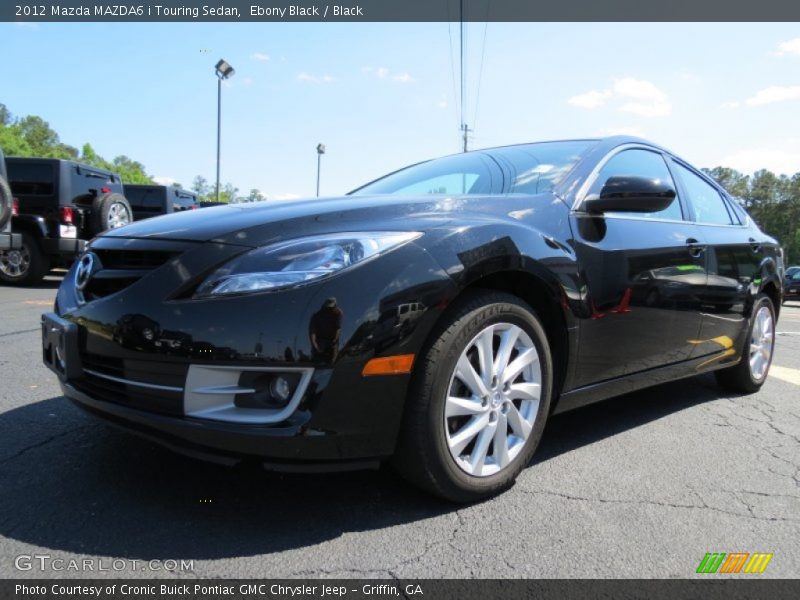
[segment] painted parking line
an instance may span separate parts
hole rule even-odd
[[[800,369],[779,366],[777,365],[771,365],[769,372],[770,376],[777,378],[783,381],[791,383],[800,386]]]

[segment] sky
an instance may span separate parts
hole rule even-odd
[[[233,182],[244,196],[253,188],[272,198],[302,197],[315,194],[317,143],[325,143],[328,152],[322,157],[321,195],[338,195],[404,165],[460,151],[460,96],[457,23],[198,23],[156,24],[0,23],[0,56],[5,57],[0,99],[15,115],[36,114],[48,121],[66,143],[79,147],[87,141],[106,159],[123,153],[143,163],[151,176],[189,186],[196,175],[215,179],[217,94],[214,64],[223,57],[237,69],[222,91],[222,182]],[[467,26],[464,118],[473,130],[470,149],[522,142],[631,133],[655,141],[700,167],[729,166],[748,173],[760,168],[791,174],[800,170],[800,24],[608,23],[472,23]]]

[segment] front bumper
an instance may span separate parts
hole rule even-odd
[[[176,299],[173,290],[182,289],[191,278],[239,251],[223,244],[185,244],[177,250],[180,254],[123,289],[81,304],[74,286],[74,265],[58,292],[58,314],[45,315],[43,330],[44,363],[58,374],[65,396],[91,413],[184,453],[227,463],[253,459],[282,470],[319,470],[361,468],[393,454],[401,421],[410,374],[363,377],[363,367],[372,357],[417,353],[452,292],[452,281],[423,249],[410,244],[382,258],[321,283],[273,293],[198,301]],[[293,411],[276,422],[235,422],[199,417],[191,409],[192,371],[211,370],[303,371],[311,374]],[[315,318],[333,297],[342,313],[336,348],[315,349],[311,341]],[[164,249],[155,242],[121,241],[125,252],[141,246],[153,251]],[[93,252],[114,250],[94,243]],[[105,265],[117,259],[107,254],[101,256]]]

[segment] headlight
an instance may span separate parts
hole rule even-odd
[[[290,287],[328,276],[366,261],[419,237],[421,232],[357,232],[351,233],[333,234],[302,238],[256,249],[234,259],[224,266],[218,269],[199,286],[193,297],[200,298],[231,294],[241,294]]]

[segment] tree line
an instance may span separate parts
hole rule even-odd
[[[62,142],[58,134],[43,118],[33,115],[21,117],[14,116],[5,104],[0,103],[0,148],[6,156],[33,157],[74,160],[118,173],[126,184],[154,184],[155,182],[142,163],[124,155],[118,156],[109,161],[98,154],[89,143],[85,143],[80,149]],[[200,201],[216,201],[216,192],[215,185],[209,185],[205,178],[199,176],[194,179],[192,188],[198,195]],[[220,189],[220,201],[226,202],[236,201],[238,190],[232,183],[226,183]],[[257,196],[263,198],[258,190],[252,190],[248,200]],[[180,183],[175,182],[176,187],[182,187]]]
[[[775,237],[783,246],[787,264],[800,264],[800,171],[792,175],[777,175],[765,169],[757,171],[752,175],[747,175],[725,166],[704,170],[740,202],[764,231]],[[80,150],[61,141],[58,135],[45,120],[38,116],[14,117],[4,104],[0,103],[0,147],[7,156],[43,157],[75,160],[119,173],[124,183],[150,184],[155,183],[143,164],[124,155],[118,156],[109,161],[97,154],[89,143],[85,143]],[[258,189],[251,190],[247,196],[237,196],[239,190],[232,183],[225,183],[220,190],[220,201],[225,202],[267,200]],[[193,181],[191,187],[201,201],[216,201],[215,184],[198,175]]]
[[[778,240],[784,250],[786,265],[800,264],[800,171],[791,176],[775,174],[765,169],[757,171],[752,175],[746,175],[730,168],[722,167],[703,170],[714,179],[741,203],[761,229]]]

